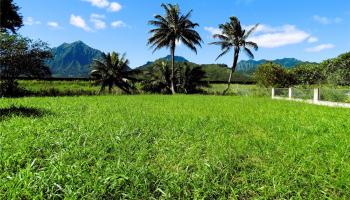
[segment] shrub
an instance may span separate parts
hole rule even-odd
[[[266,62],[268,63],[261,64],[257,69],[254,75],[255,80],[256,80],[258,85],[266,87],[289,87],[295,83],[293,82],[295,82],[291,73],[281,65],[274,63],[270,62]]]

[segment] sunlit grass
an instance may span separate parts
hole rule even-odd
[[[198,96],[111,96],[87,97],[0,99],[0,112],[7,110],[6,115],[0,115],[0,199],[70,198],[89,199],[123,198],[134,199],[167,198],[247,199],[251,198],[284,199],[293,197],[306,199],[337,198],[347,199],[350,195],[350,137],[349,133],[350,127],[349,111],[345,109],[322,107],[293,102],[278,101],[262,98]],[[41,115],[26,115],[22,114],[33,111]],[[16,108],[14,113],[9,113],[9,108]]]

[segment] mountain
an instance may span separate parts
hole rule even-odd
[[[136,69],[141,70],[143,70],[149,67],[154,63],[160,61],[169,61],[170,63],[171,59],[171,57],[169,54],[168,56],[158,59],[152,62],[150,61],[146,63],[146,64],[136,68]],[[189,62],[188,60],[183,57],[179,56],[175,56],[174,58],[175,62]]]
[[[243,60],[239,62],[237,66],[237,70],[238,72],[247,73],[254,73],[258,66],[267,62],[269,62],[269,60],[257,60],[259,61],[253,60],[246,60],[248,61]],[[294,58],[284,58],[282,59],[270,60],[270,61],[281,65],[287,68],[292,68],[299,64],[304,63],[303,61],[298,60]]]
[[[57,47],[52,49],[53,59],[48,61],[48,65],[54,77],[72,77],[76,78],[81,77],[89,77],[90,67],[91,62],[92,63],[93,59],[97,59],[101,57],[102,53],[101,51],[92,48],[87,45],[81,41],[77,41],[69,44],[65,43]]]

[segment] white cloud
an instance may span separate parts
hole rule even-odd
[[[340,23],[344,20],[343,19],[339,17],[334,18],[334,19],[322,16],[316,15],[314,15],[313,18],[315,21],[321,24],[326,25]]]
[[[126,27],[126,23],[120,20],[116,21],[113,21],[111,24],[111,25],[113,28],[117,28]]]
[[[84,0],[82,1],[90,2],[92,6],[94,6],[100,8],[107,8],[109,11],[116,12],[120,11],[122,8],[121,4],[120,4],[117,2],[111,2],[108,0]]]
[[[311,37],[308,38],[308,43],[314,43],[319,41],[320,40],[316,37],[311,36]]]
[[[75,16],[73,13],[70,18],[70,24],[79,28],[83,29],[83,30],[88,32],[91,31],[91,28],[86,24],[84,19],[80,16]]]
[[[55,29],[60,28],[60,26],[58,22],[50,21],[47,23],[48,26],[52,28],[57,28]]]
[[[106,22],[102,20],[106,17],[104,15],[92,14],[91,13],[90,20],[94,25],[94,27],[96,30],[105,29],[107,27],[106,24]]]
[[[308,48],[304,51],[309,52],[319,52],[324,50],[331,49],[335,47],[335,45],[331,44],[322,44],[314,47]]]
[[[110,3],[110,5],[109,10],[113,12],[117,12],[121,10],[122,8],[122,7],[119,3],[115,2],[114,2]]]
[[[304,31],[297,28],[293,25],[286,25],[279,27],[273,27],[266,25],[259,25],[259,26],[254,34],[250,38],[250,40],[257,43],[259,47],[268,48],[275,48],[284,46],[289,45],[301,43],[311,36],[310,34]]]
[[[33,17],[27,17],[25,21],[24,20],[24,24],[30,26],[34,25],[38,25],[42,23],[41,22],[36,20],[35,21]]]
[[[209,27],[204,27],[204,30],[208,31],[211,35],[220,34],[222,33],[220,29],[219,28]]]
[[[85,1],[90,2],[92,5],[100,8],[105,8],[109,6],[110,4],[108,0],[82,0]]]
[[[257,27],[256,31],[251,35],[251,37],[247,39],[257,43],[259,47],[266,48],[275,48],[295,44],[301,43],[307,40],[314,42],[317,38],[306,32],[297,28],[296,26],[292,25],[286,25],[275,27],[263,24],[262,24]],[[205,27],[204,29],[212,34],[212,35],[221,33],[221,29],[210,27]],[[254,27],[254,25],[248,25],[246,26],[242,26],[242,28],[248,30]]]

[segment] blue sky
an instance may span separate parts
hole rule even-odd
[[[219,53],[219,48],[215,46],[209,46],[208,43],[212,41],[211,35],[217,31],[218,24],[228,21],[230,16],[237,16],[246,28],[257,23],[261,24],[251,39],[259,44],[260,48],[255,54],[256,59],[272,59],[288,57],[294,57],[302,60],[313,61],[321,61],[350,50],[350,0],[218,0],[180,0],[176,1],[170,0],[166,1],[156,0],[14,0],[21,7],[20,11],[24,17],[25,25],[20,31],[22,35],[48,42],[52,48],[66,42],[81,40],[92,47],[106,52],[111,51],[126,53],[133,67],[139,66],[147,62],[170,54],[166,49],[153,53],[146,44],[149,36],[148,31],[151,27],[147,23],[156,14],[163,14],[160,3],[178,3],[184,13],[193,8],[192,20],[200,24],[197,30],[201,35],[204,42],[197,55],[189,50],[181,44],[178,45],[176,54],[185,57],[191,61],[198,63],[223,63],[231,65],[233,56],[229,54],[216,62],[215,59]],[[248,59],[242,53],[240,59]]]

